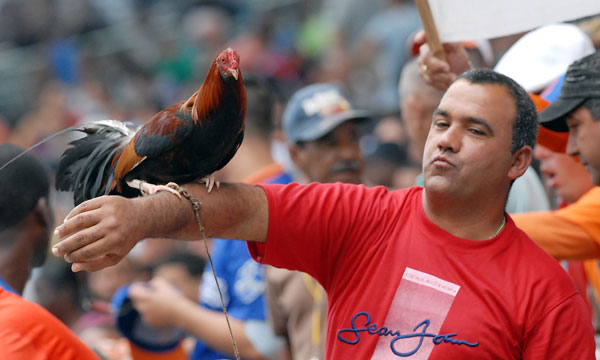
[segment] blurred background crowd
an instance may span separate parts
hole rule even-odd
[[[374,111],[375,118],[399,119],[398,78],[408,55],[408,39],[421,25],[413,2],[401,0],[348,1],[334,0],[229,1],[155,0],[100,1],[95,0],[17,1],[0,1],[0,80],[0,140],[26,147],[61,129],[91,120],[106,119],[143,122],[160,109],[190,96],[201,83],[212,60],[223,49],[230,46],[241,54],[243,71],[275,79],[283,101],[302,84],[330,81],[341,83],[354,98],[356,107]],[[52,166],[57,162],[66,140],[57,139],[38,148],[35,152]],[[392,123],[383,134],[392,140],[404,141],[401,127]],[[365,143],[369,151],[374,152],[377,144],[371,139]]]
[[[353,100],[355,107],[367,110],[373,115],[360,140],[361,149],[366,160],[365,183],[396,188],[412,186],[420,172],[419,144],[410,143],[407,128],[400,111],[403,93],[399,87],[399,80],[404,66],[415,53],[412,37],[422,26],[415,5],[411,0],[240,0],[201,1],[197,0],[0,0],[0,142],[10,142],[26,148],[62,129],[92,120],[111,119],[143,123],[159,110],[189,97],[201,84],[211,61],[222,50],[230,46],[240,54],[242,73],[265,77],[274,84],[281,108],[295,90],[310,83],[329,82],[342,86]],[[125,359],[127,351],[124,341],[116,331],[109,304],[118,288],[135,280],[148,280],[158,271],[165,271],[164,277],[169,278],[196,300],[206,254],[202,242],[178,242],[165,239],[147,239],[138,245],[128,258],[115,266],[95,273],[71,273],[68,264],[52,258],[34,276],[26,291],[26,296],[43,305],[76,332],[81,339],[107,359]],[[473,64],[492,68],[523,33],[502,38],[467,44]],[[34,149],[33,153],[54,170],[72,135],[65,135],[53,139]],[[590,38],[596,48],[600,48],[600,23],[596,16],[576,23]],[[72,207],[70,194],[54,193],[57,222],[61,221]],[[225,168],[218,176],[221,180],[241,181],[234,170]],[[549,200],[556,203],[556,195],[549,191]],[[166,264],[176,264],[166,270]]]

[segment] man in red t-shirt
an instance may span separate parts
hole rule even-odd
[[[60,321],[40,306],[24,299],[20,296],[33,267],[41,266],[45,260],[48,250],[51,230],[54,224],[52,211],[48,199],[50,180],[41,163],[31,155],[26,154],[0,170],[0,238],[0,358],[4,360],[44,360],[48,359],[67,360],[100,359],[89,349]],[[11,144],[1,144],[0,149],[0,164],[5,164],[23,150]]]
[[[394,359],[404,357],[415,359],[593,359],[595,346],[592,327],[583,300],[559,265],[519,230],[504,209],[511,183],[525,172],[530,163],[537,130],[536,110],[527,93],[510,78],[489,70],[471,70],[461,75],[448,89],[435,112],[425,149],[423,162],[424,186],[390,192],[383,188],[368,188],[358,185],[329,184],[252,186],[237,184],[226,185],[209,195],[199,185],[187,184],[186,189],[202,203],[200,216],[207,235],[235,239],[247,239],[252,254],[257,261],[309,273],[326,288],[329,303],[326,354],[330,359]],[[73,270],[95,270],[111,264],[124,255],[142,238],[164,236],[192,239],[199,237],[198,224],[188,203],[168,194],[159,194],[151,197],[131,199],[113,196],[90,200],[74,209],[56,232],[61,242],[53,248],[54,254],[73,262]]]

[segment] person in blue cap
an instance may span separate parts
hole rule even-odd
[[[364,161],[359,144],[360,124],[371,118],[366,111],[355,109],[340,87],[326,83],[307,85],[295,92],[290,99],[284,111],[282,122],[283,132],[288,142],[290,157],[298,171],[295,175],[294,181],[302,183],[316,182],[325,183],[333,183],[337,182],[360,184],[364,173]],[[270,266],[266,268],[267,293],[269,316],[274,332],[287,338],[293,359],[323,359],[325,352],[327,297],[325,291],[315,279],[304,273],[276,268]]]
[[[284,111],[282,122],[283,131],[289,144],[290,157],[294,163],[301,171],[296,181],[330,183],[339,182],[357,184],[361,184],[364,162],[359,145],[359,123],[371,118],[366,111],[355,109],[340,88],[331,84],[321,83],[307,86],[297,91],[290,99]]]

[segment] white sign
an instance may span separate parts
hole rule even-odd
[[[470,40],[488,39],[528,31],[543,25],[573,20],[593,15],[600,14],[600,0],[428,0],[441,42],[450,42]]]

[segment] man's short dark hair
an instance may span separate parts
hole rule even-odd
[[[512,79],[504,75],[489,69],[473,69],[465,72],[458,77],[458,79],[464,79],[473,84],[496,84],[504,86],[515,101],[516,105],[516,117],[513,126],[513,132],[511,150],[512,154],[527,144],[533,149],[536,141],[538,125],[538,115],[534,104],[526,91],[517,83]]]
[[[595,121],[600,121],[600,98],[589,98],[581,105],[585,107],[586,107]]]
[[[273,80],[254,74],[246,74],[244,77],[244,82],[247,98],[246,127],[246,131],[262,137],[267,140],[270,139],[271,134],[275,128],[274,110],[276,104],[281,102],[278,96],[277,84]]]
[[[4,230],[17,224],[29,214],[37,205],[39,198],[48,198],[50,182],[47,171],[40,161],[30,154],[25,154],[1,170],[0,171],[0,230]],[[15,157],[22,153],[22,149],[15,145],[6,143],[0,145],[0,167],[1,167]]]
[[[198,255],[191,253],[185,252],[181,252],[177,251],[166,255],[162,258],[155,264],[152,267],[153,270],[165,265],[175,264],[179,264],[185,267],[187,271],[191,276],[198,277],[202,275],[204,271],[205,263],[205,259]]]

